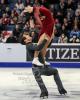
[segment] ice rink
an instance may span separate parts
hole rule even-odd
[[[39,96],[40,94],[40,90],[34,78],[32,73],[32,69],[30,68],[0,68],[0,100],[40,100]],[[80,69],[64,68],[59,68],[59,73],[61,77],[62,81],[64,85],[64,86],[68,92],[69,93],[65,96],[62,96],[58,93],[56,85],[54,81],[53,76],[42,76],[42,77],[47,88],[49,93],[49,95],[48,99],[45,100],[80,100]]]

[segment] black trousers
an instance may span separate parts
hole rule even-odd
[[[58,88],[58,89],[62,89],[63,88],[63,84],[62,83],[57,69],[53,68],[49,66],[41,67],[39,67],[35,65],[32,66],[32,71],[37,83],[38,83],[39,86],[41,90],[41,92],[48,92],[46,87],[41,77],[41,75],[49,76],[53,75],[54,77],[54,79]]]

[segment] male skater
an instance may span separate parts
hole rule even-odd
[[[45,97],[48,97],[48,92],[46,86],[45,86],[43,81],[41,77],[41,75],[49,76],[53,75],[54,77],[54,79],[58,88],[58,90],[60,94],[64,94],[64,96],[67,92],[64,88],[62,83],[57,69],[53,68],[48,65],[46,65],[44,64],[44,60],[40,52],[39,57],[39,61],[45,65],[41,67],[40,67],[36,65],[33,64],[32,67],[32,71],[35,78],[41,90],[40,98],[41,96],[44,100]],[[47,38],[44,39],[42,43],[38,45],[33,43],[32,42],[32,37],[31,37],[27,34],[28,35],[23,34],[22,43],[26,44],[27,48],[27,51],[29,58],[30,56],[33,61],[35,49],[37,51],[41,51],[46,43],[47,42]]]

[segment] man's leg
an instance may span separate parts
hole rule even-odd
[[[44,96],[48,97],[48,93],[47,88],[46,88],[44,83],[41,77],[41,74],[38,67],[34,67],[37,65],[33,65],[32,69],[33,73],[34,76],[40,88],[41,92],[41,93],[40,97],[44,97],[42,98],[46,97]]]
[[[65,90],[61,80],[57,69],[49,67],[50,66],[46,66],[42,71],[41,69],[41,75],[51,76],[52,74],[54,77],[54,79],[58,88],[58,90],[60,94],[64,94],[68,92]]]
[[[59,93],[62,94],[66,94],[67,92],[64,88],[64,87],[61,80],[57,69],[56,72],[54,75],[54,79],[57,85]],[[54,70],[54,69],[53,68],[53,70]]]

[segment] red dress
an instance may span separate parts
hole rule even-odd
[[[53,16],[51,14],[50,10],[49,10],[46,8],[42,6],[43,7],[34,7],[34,15],[35,19],[40,26],[41,26],[41,30],[39,36],[40,39],[40,36],[44,33],[48,35],[50,38],[53,32],[54,22]],[[41,15],[39,14],[43,14],[45,16],[45,20],[44,18],[43,23],[41,20],[39,16]]]

